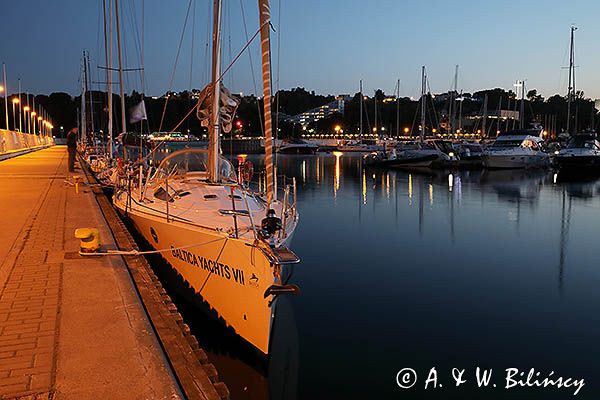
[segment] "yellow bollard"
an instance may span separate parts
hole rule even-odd
[[[81,239],[80,246],[80,251],[85,253],[89,253],[96,252],[100,249],[100,245],[99,230],[96,228],[79,228],[75,230],[75,238]]]
[[[82,180],[82,177],[78,175],[74,175],[73,178],[75,185],[76,192],[78,195],[79,191],[79,184]]]

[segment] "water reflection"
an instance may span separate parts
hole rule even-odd
[[[466,368],[483,363],[498,370],[514,365],[548,367],[588,379],[600,373],[595,356],[600,326],[596,317],[600,273],[595,264],[597,227],[600,220],[599,181],[565,182],[546,171],[436,171],[421,173],[361,168],[359,155],[278,156],[279,172],[299,180],[298,201],[301,219],[294,241],[294,250],[303,258],[294,277],[303,294],[278,307],[277,327],[278,335],[285,332],[267,367],[261,368],[244,356],[244,346],[223,342],[223,329],[215,328],[215,335],[208,334],[204,321],[192,327],[232,392],[232,398],[252,399],[375,398],[394,398],[400,394],[390,381],[400,366],[448,368],[462,365]],[[547,392],[528,392],[524,399],[553,399]],[[459,398],[477,398],[481,394],[464,389]],[[261,156],[249,156],[259,170],[262,163]],[[501,399],[505,393],[490,393],[486,399]],[[570,346],[552,346],[567,341]],[[184,317],[195,318],[192,311]]]
[[[539,197],[543,182],[550,174],[546,171],[537,169],[535,170],[485,170],[481,173],[480,184],[482,185],[489,186],[497,193],[499,198],[505,200],[519,203],[523,201],[533,204]]]
[[[563,286],[564,268],[566,256],[566,250],[569,233],[569,229],[571,220],[571,216],[572,206],[571,196],[568,197],[568,206],[566,206],[566,200],[567,194],[564,187],[562,191],[561,214],[561,226],[560,233],[559,256],[559,263],[558,286],[560,291],[562,292]]]
[[[344,154],[341,152],[333,152],[333,153],[336,158],[335,162],[334,181],[334,198],[337,198],[337,191],[339,190],[340,184],[340,176],[341,172],[340,163],[340,157]]]

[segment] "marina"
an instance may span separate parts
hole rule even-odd
[[[32,62],[12,40],[3,45],[0,93],[0,296],[0,399],[30,400],[83,399],[289,400],[389,398],[418,399],[552,400],[600,398],[598,290],[600,279],[595,252],[600,215],[600,86],[594,71],[599,64],[592,40],[599,32],[582,8],[553,2],[552,12],[521,4],[523,15],[542,15],[547,26],[523,35],[523,21],[490,2],[463,7],[386,2],[370,5],[273,1],[188,0],[180,5],[128,0],[99,0],[94,4],[41,3],[31,22],[24,44],[43,31],[52,45],[39,50],[46,63]],[[25,6],[8,5],[9,27]],[[491,56],[487,38],[501,36]],[[47,25],[69,27],[59,32]]]

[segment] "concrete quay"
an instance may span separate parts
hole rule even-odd
[[[147,298],[164,299],[165,294],[158,282],[140,287],[141,257],[82,257],[78,254],[79,242],[74,236],[74,229],[81,227],[98,227],[104,247],[116,249],[127,235],[122,226],[107,216],[96,193],[86,184],[80,185],[78,194],[67,170],[67,152],[64,146],[54,146],[0,162],[0,208],[3,212],[0,234],[0,398],[49,399],[177,399],[181,398],[220,399],[229,397],[227,390],[195,341],[178,339],[185,336],[185,327],[171,302],[163,302],[175,319],[170,321],[156,304],[145,304]],[[171,326],[183,327],[177,333]],[[132,272],[132,263],[139,268]]]

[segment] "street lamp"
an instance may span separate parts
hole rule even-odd
[[[8,105],[6,102],[6,95],[4,95],[4,100],[5,98],[4,105],[4,113],[6,116],[6,130],[8,130]],[[0,93],[4,92],[4,86],[0,85]]]
[[[39,134],[42,135],[42,117],[40,116],[39,115],[37,119],[38,121],[38,126]]]
[[[36,133],[36,128],[35,124],[36,118],[35,118],[37,114],[35,111],[32,111],[31,114],[32,123],[33,127],[32,132],[35,136]]]
[[[13,120],[13,128],[15,131],[17,130],[16,125],[16,120],[15,105],[19,103],[19,99],[17,98],[13,98],[12,102]]]
[[[30,107],[29,106],[25,106],[23,109],[25,114],[24,116],[25,124],[25,128],[28,134],[29,132],[30,134],[30,123],[29,118],[27,113],[30,111]]]
[[[0,93],[4,92],[5,89],[4,86],[0,85]],[[7,112],[8,114],[8,109],[5,109],[5,117],[8,122],[8,117]],[[8,124],[6,127],[7,131],[9,129]]]

